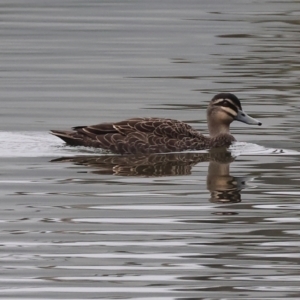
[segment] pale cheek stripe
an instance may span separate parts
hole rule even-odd
[[[237,116],[237,112],[236,112],[232,109],[228,107],[222,107],[222,110],[233,116]]]

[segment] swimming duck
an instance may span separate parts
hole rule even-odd
[[[78,126],[69,131],[55,130],[51,130],[51,133],[65,141],[68,145],[77,146],[85,146],[105,149],[113,153],[122,154],[157,153],[176,152],[190,150],[201,150],[222,147],[229,147],[235,139],[230,132],[230,124],[235,120],[251,125],[261,125],[261,122],[247,115],[242,109],[239,99],[234,95],[230,93],[220,93],[212,98],[207,109],[207,116],[209,136],[205,136],[200,133],[189,125],[183,122],[177,120],[160,118],[132,118],[124,121],[113,123],[104,123],[88,126]]]

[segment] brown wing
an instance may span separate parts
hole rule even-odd
[[[79,126],[73,127],[73,131],[74,130],[78,131],[83,130],[86,132],[90,132],[96,134],[115,133],[119,131],[115,128],[115,126],[119,126],[125,130],[127,128],[130,132],[133,129],[135,124],[144,120],[146,119],[144,118],[133,118],[127,120],[115,123],[102,123],[94,125],[88,126]]]
[[[53,131],[53,133],[63,139],[68,143],[74,145],[75,144],[103,148],[111,151],[115,153],[158,153],[176,151],[180,151],[199,148],[201,141],[206,138],[191,127],[191,126],[179,121],[170,119],[150,118],[133,118],[121,122],[113,123],[104,123],[95,125],[74,127],[72,136],[74,140],[70,143],[70,134],[58,134],[58,131]]]
[[[126,136],[130,133],[136,132],[147,133],[152,133],[158,136],[167,136],[171,138],[179,138],[188,136],[191,137],[199,137],[200,134],[196,131],[189,125],[180,121],[170,119],[150,118],[133,118],[124,121],[113,123],[103,123],[95,125],[87,126],[80,126],[72,128],[76,131],[87,134],[95,134],[99,135],[109,133],[119,133]]]

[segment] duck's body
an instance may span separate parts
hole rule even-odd
[[[207,111],[208,124],[210,136],[208,137],[201,134],[189,125],[183,122],[171,119],[155,118],[134,118],[115,123],[105,123],[89,126],[82,126],[74,127],[72,131],[68,131],[52,130],[51,133],[62,139],[68,144],[74,146],[85,146],[105,149],[115,153],[123,154],[176,152],[188,150],[200,150],[221,147],[228,147],[236,139],[230,134],[229,127],[230,123],[234,120],[238,120],[250,124],[262,125],[261,123],[245,114],[242,110],[240,103],[237,97],[228,93],[223,93],[215,96],[211,101]]]
[[[233,136],[224,134],[212,139],[201,134],[189,125],[179,121],[170,119],[150,118],[134,118],[116,123],[104,123],[90,126],[74,127],[72,131],[59,131],[53,130],[52,133],[64,140],[67,144],[77,146],[79,145],[106,149],[114,153],[160,153],[207,149],[220,146],[229,146],[234,139]]]

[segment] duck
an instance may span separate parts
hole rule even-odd
[[[191,126],[184,122],[174,119],[150,117],[145,117],[131,118],[123,121],[111,123],[103,123],[87,126],[77,126],[72,128],[72,130],[51,130],[50,133],[64,141],[67,145],[74,146],[83,146],[97,148],[116,154],[143,154],[158,153],[179,152],[191,150],[206,150],[214,148],[226,147],[227,148],[236,140],[230,132],[230,124],[234,121],[239,121],[251,125],[257,125],[261,127],[262,123],[248,115],[243,111],[240,100],[234,94],[228,93],[219,93],[213,97],[208,106],[207,111],[207,120],[209,136],[205,136]]]

